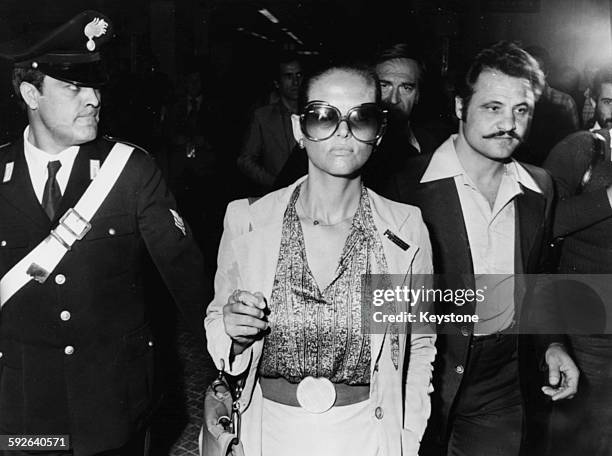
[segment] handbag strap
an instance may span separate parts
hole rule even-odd
[[[32,279],[43,284],[75,242],[82,239],[91,228],[90,221],[115,184],[133,151],[133,148],[121,143],[116,143],[108,155],[96,177],[90,184],[75,206],[67,211],[61,218],[58,224],[47,237],[7,272],[0,280],[0,308],[5,305],[8,300]]]
[[[236,443],[240,442],[241,418],[240,399],[243,389],[245,381],[244,376],[238,378],[231,382],[228,379],[224,370],[225,364],[224,360],[221,358],[221,368],[218,372],[217,378],[213,381],[212,385],[213,392],[217,393],[216,388],[222,385],[223,387],[228,389],[232,399],[232,407],[230,420],[229,424],[231,428],[232,433],[234,433],[236,437]]]

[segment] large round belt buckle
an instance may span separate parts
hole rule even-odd
[[[336,391],[334,385],[328,378],[322,377],[317,378],[309,376],[301,380],[297,387],[296,394],[297,400],[301,407],[311,413],[322,413],[328,411],[334,404],[336,400]]]

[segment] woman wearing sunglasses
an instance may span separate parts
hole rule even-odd
[[[216,364],[231,374],[247,376],[240,402],[242,413],[241,439],[247,456],[314,455],[340,455],[383,456],[416,455],[430,410],[429,397],[435,336],[400,325],[380,325],[382,329],[369,331],[365,326],[370,304],[362,302],[362,274],[397,274],[401,283],[409,283],[415,288],[426,285],[427,277],[416,275],[432,273],[430,240],[418,209],[384,199],[363,186],[360,172],[384,133],[385,114],[379,107],[380,93],[375,75],[370,70],[349,65],[322,70],[305,81],[299,101],[301,114],[293,116],[294,135],[300,147],[305,148],[309,159],[309,174],[287,188],[268,194],[252,204],[242,199],[228,205],[215,280],[215,296],[206,319],[208,348]]]

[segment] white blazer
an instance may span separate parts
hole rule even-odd
[[[246,456],[261,456],[262,393],[256,375],[264,340],[257,341],[230,363],[231,339],[225,332],[222,309],[231,293],[237,289],[253,292],[261,291],[266,298],[270,298],[279,254],[283,216],[295,187],[303,181],[304,177],[290,186],[267,195],[250,205],[247,199],[233,201],[228,205],[224,221],[224,229],[218,255],[218,266],[215,278],[215,295],[207,310],[205,324],[209,351],[217,367],[221,368],[221,359],[228,373],[235,376],[248,370],[248,375],[239,404],[243,412],[241,436]],[[371,360],[374,365],[371,371],[370,393],[371,411],[383,448],[382,454],[387,456],[416,455],[430,412],[432,365],[436,351],[434,334],[411,334],[410,351],[406,353],[406,335],[400,332],[399,369],[395,368],[391,356],[389,338],[382,334],[371,334]],[[368,190],[374,222],[380,235],[390,274],[404,274],[405,281],[412,280],[413,287],[427,286],[428,278],[425,274],[432,274],[432,260],[429,236],[418,208],[388,200]],[[405,251],[383,235],[387,229],[406,242],[410,247]],[[407,361],[409,366],[404,385],[401,378]],[[401,399],[405,387],[405,400]]]

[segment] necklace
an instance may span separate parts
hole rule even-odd
[[[298,198],[301,211],[303,217],[311,221],[313,226],[322,226],[327,227],[336,226],[346,222],[353,219],[353,215],[347,217],[342,219],[337,222],[333,223],[322,223],[319,219],[311,217],[305,213],[306,211],[303,205],[303,201],[299,198]]]

